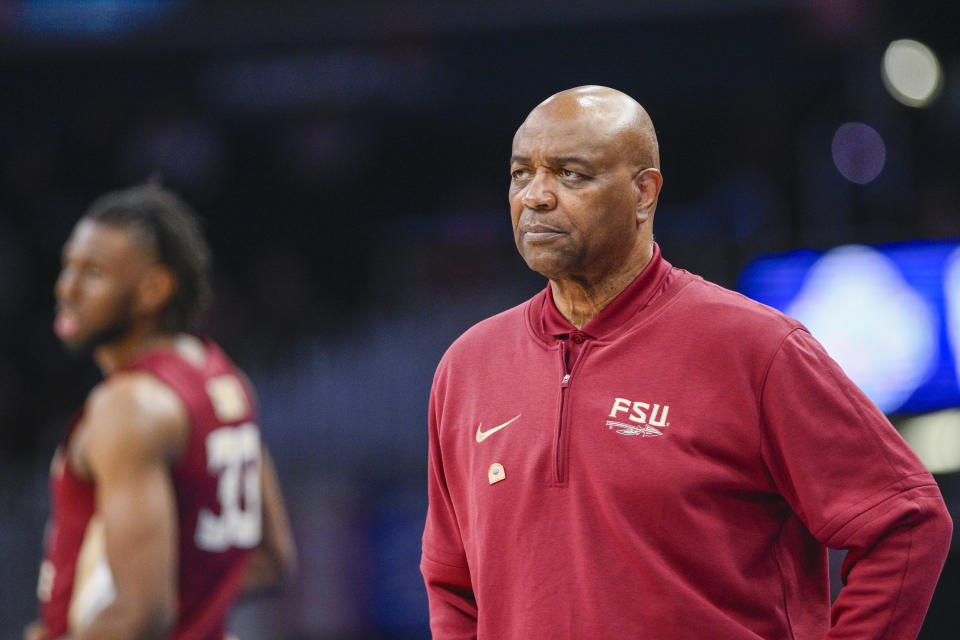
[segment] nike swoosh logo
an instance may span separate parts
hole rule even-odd
[[[504,423],[486,431],[482,431],[482,421],[478,426],[476,434],[476,441],[478,444],[494,433],[504,428],[519,418],[521,414],[518,414],[516,417]]]

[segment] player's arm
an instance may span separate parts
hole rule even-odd
[[[265,445],[263,445],[261,460],[261,493],[263,512],[262,539],[252,556],[241,590],[246,593],[278,585],[292,578],[296,571],[296,550],[287,512],[274,465]]]
[[[85,416],[86,426],[82,443],[83,458],[96,485],[96,514],[103,523],[107,559],[114,580],[115,598],[72,640],[87,640],[124,638],[143,639],[165,637],[175,625],[177,602],[177,517],[175,493],[170,472],[171,464],[183,445],[189,425],[186,408],[172,390],[146,374],[124,374],[109,380],[91,397]]]

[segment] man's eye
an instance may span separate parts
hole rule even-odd
[[[515,181],[519,181],[525,179],[528,175],[528,170],[524,169],[516,169],[511,172],[511,178]]]
[[[559,172],[560,177],[567,180],[574,180],[583,177],[580,173],[565,168],[561,168]]]

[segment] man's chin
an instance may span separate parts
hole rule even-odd
[[[528,251],[522,255],[529,268],[534,271],[551,280],[558,279],[563,279],[571,270],[571,266],[569,258],[562,253],[552,252]]]
[[[70,356],[76,358],[87,358],[92,357],[97,348],[111,344],[124,336],[131,329],[128,321],[116,323],[85,338],[68,339],[60,337],[61,343]]]
[[[61,338],[60,341],[65,351],[71,358],[80,359],[85,359],[92,356],[96,346],[89,340],[70,340]]]

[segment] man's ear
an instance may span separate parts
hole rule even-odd
[[[176,291],[177,287],[177,280],[171,269],[165,265],[159,264],[150,267],[141,280],[138,289],[138,306],[143,314],[153,314],[165,308]]]
[[[652,167],[643,170],[635,176],[634,181],[637,187],[639,194],[637,205],[637,219],[638,223],[642,223],[648,220],[652,216],[656,206],[663,181],[662,173],[657,169]]]

